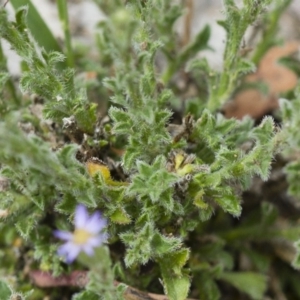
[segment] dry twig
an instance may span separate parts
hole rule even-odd
[[[35,285],[41,288],[45,288],[66,286],[70,286],[83,287],[87,284],[88,280],[87,271],[74,271],[69,275],[64,275],[57,277],[53,277],[50,272],[45,272],[38,270],[34,270],[29,273],[30,278]],[[144,292],[129,286],[128,285],[123,295],[125,300],[168,300],[167,296],[163,295],[156,294]],[[121,283],[114,280],[114,285],[118,285]],[[196,300],[194,299],[186,299],[189,300]]]

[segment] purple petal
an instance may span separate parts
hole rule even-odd
[[[65,231],[55,230],[53,233],[55,237],[56,237],[63,240],[67,241],[71,240],[73,235],[69,232]]]
[[[95,212],[87,221],[85,228],[85,229],[91,233],[95,234],[99,232],[104,228],[106,227],[107,223],[106,219],[102,217],[100,212]]]
[[[88,244],[93,247],[96,247],[101,245],[103,240],[101,236],[96,236],[98,237],[93,237],[89,239]]]
[[[97,247],[104,243],[105,241],[106,243],[107,237],[105,234],[101,234],[101,235],[96,236],[89,239],[88,244],[88,245],[93,247]]]
[[[78,228],[84,228],[89,218],[88,212],[85,206],[81,204],[78,204],[75,211],[75,217],[74,219],[75,223],[75,227]]]
[[[74,261],[74,260],[78,255],[81,249],[76,245],[72,243],[69,242],[61,246],[58,250],[58,254],[61,256],[65,257],[67,263],[70,263]]]
[[[91,245],[87,244],[83,246],[83,250],[88,256],[92,256],[94,253],[93,247]]]
[[[80,251],[80,248],[73,248],[72,251],[71,251],[67,254],[66,261],[69,264],[71,264],[75,259],[78,255]]]
[[[72,243],[70,242],[68,242],[64,244],[58,248],[57,252],[59,256],[66,256],[68,252],[69,252],[72,247]]]

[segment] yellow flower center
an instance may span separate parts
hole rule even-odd
[[[87,231],[83,229],[77,229],[74,231],[73,238],[73,242],[77,244],[83,244],[87,243],[87,242],[92,236],[92,234]]]

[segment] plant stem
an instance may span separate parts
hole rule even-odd
[[[75,67],[74,66],[74,59],[71,41],[71,36],[69,26],[68,14],[67,1],[65,0],[57,0],[57,4],[60,21],[61,21],[64,33],[66,50],[67,61],[67,65],[71,68]]]

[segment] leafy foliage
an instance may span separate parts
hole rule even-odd
[[[221,299],[224,285],[233,289],[233,294],[244,293],[252,299],[262,299],[269,290],[267,279],[269,270],[277,270],[277,253],[265,254],[264,244],[272,248],[278,239],[294,243],[299,237],[299,226],[290,221],[281,229],[282,217],[275,205],[267,202],[272,195],[251,194],[254,181],[262,185],[272,182],[272,165],[279,152],[290,160],[285,169],[289,183],[289,193],[299,198],[299,165],[297,152],[300,146],[299,127],[299,92],[293,101],[283,100],[281,104],[282,130],[278,129],[272,117],[266,116],[258,123],[247,117],[241,120],[227,119],[217,112],[238,88],[243,76],[254,71],[259,60],[271,45],[270,36],[275,33],[281,10],[288,5],[289,1],[278,3],[267,13],[270,0],[244,1],[241,7],[232,0],[224,1],[224,20],[218,23],[226,29],[227,36],[222,73],[212,70],[207,60],[196,57],[199,51],[210,49],[210,27],[206,25],[192,40],[182,47],[173,29],[175,23],[183,12],[182,7],[167,0],[139,1],[108,1],[96,0],[106,17],[99,25],[96,42],[99,54],[96,70],[97,78],[101,83],[98,92],[102,101],[90,101],[88,85],[81,82],[74,69],[64,66],[65,59],[71,68],[74,64],[69,29],[65,28],[66,54],[38,47],[39,38],[30,34],[27,19],[28,7],[20,7],[16,10],[15,21],[10,21],[5,10],[0,9],[0,35],[23,60],[23,68],[19,84],[20,90],[12,86],[2,57],[0,83],[4,96],[15,98],[14,105],[7,101],[1,101],[0,142],[0,210],[1,226],[0,241],[3,245],[0,255],[10,257],[0,269],[3,278],[12,273],[16,262],[30,270],[37,268],[56,276],[84,268],[89,270],[87,286],[79,292],[67,291],[74,294],[72,299],[123,299],[127,285],[166,294],[170,300],[185,300],[189,294],[208,300]],[[52,233],[55,228],[69,230],[74,219],[74,209],[80,202],[91,210],[100,209],[108,220],[109,246],[98,248],[93,257],[81,254],[74,265],[68,266],[56,255],[57,243]],[[201,78],[206,92],[196,99],[186,99],[191,105],[187,108],[194,116],[183,109],[180,113],[183,123],[175,119],[174,106],[183,97],[176,86],[176,78],[184,69],[196,87]],[[240,48],[247,28],[263,15],[274,22],[262,33],[267,42],[262,41],[252,59],[240,56]],[[66,2],[59,1],[60,19],[67,24]],[[21,291],[29,291],[22,273],[17,275]],[[1,280],[0,290],[9,297],[14,292]],[[300,295],[295,283],[291,283],[296,297]],[[117,287],[114,284],[114,279],[125,281]],[[299,253],[293,262],[299,268]],[[244,266],[237,257],[243,258],[249,263]],[[245,196],[249,192],[251,201]],[[299,252],[299,241],[295,246]]]

